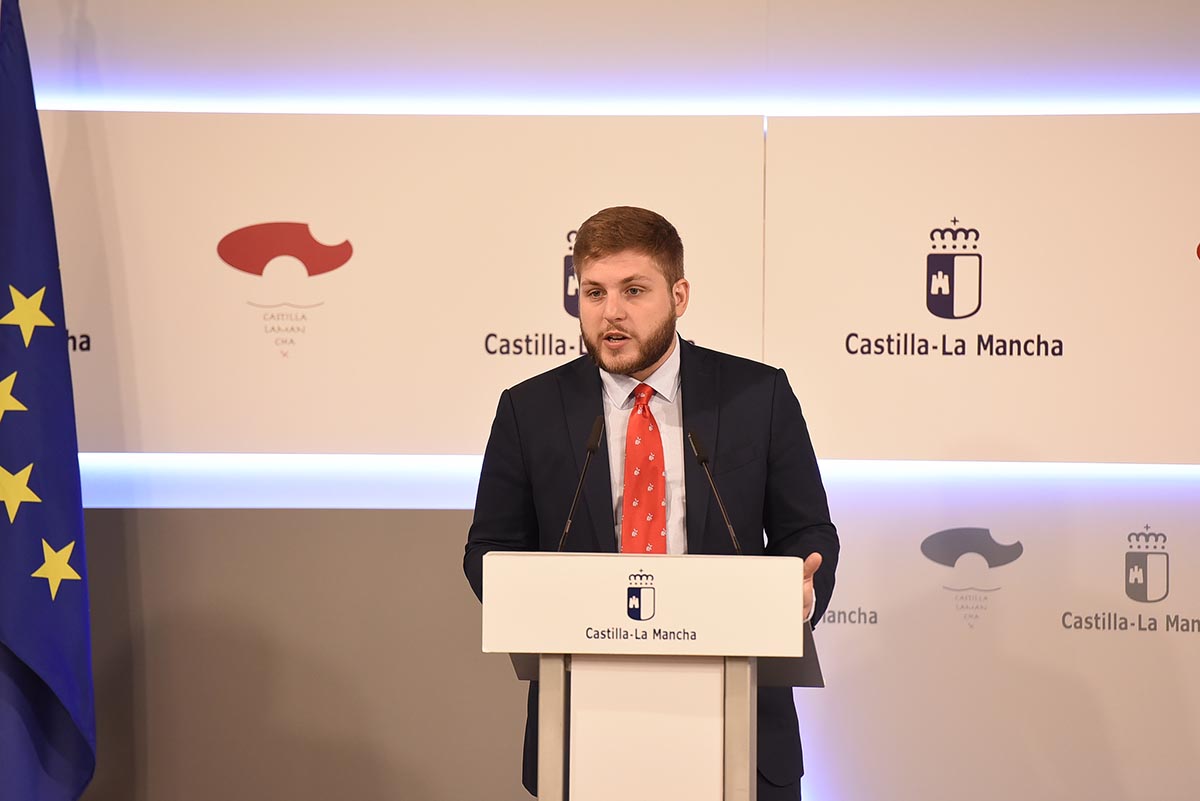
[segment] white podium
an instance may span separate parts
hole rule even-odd
[[[539,679],[538,801],[597,801],[684,798],[694,801],[755,801],[756,791],[757,686],[824,686],[809,627],[803,623],[802,559],[774,557],[491,552],[484,559],[483,651],[511,653],[519,679]]]

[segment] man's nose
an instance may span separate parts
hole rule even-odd
[[[626,314],[625,305],[623,299],[619,294],[609,294],[606,298],[604,306],[604,320],[617,321],[624,319]]]

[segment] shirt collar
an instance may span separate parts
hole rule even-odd
[[[600,369],[600,374],[604,391],[610,403],[617,408],[631,407],[633,392],[639,384],[644,383],[648,385],[668,403],[674,403],[680,386],[680,347],[677,335],[671,352],[664,363],[653,373],[642,382],[630,376],[617,374]]]

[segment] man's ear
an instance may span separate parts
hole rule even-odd
[[[690,297],[690,285],[687,280],[681,278],[676,282],[672,288],[672,298],[674,303],[676,316],[682,316],[686,310]]]

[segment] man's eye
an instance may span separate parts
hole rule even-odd
[[[627,289],[627,293],[633,296],[639,295],[643,293],[643,289],[639,287],[630,287]]]
[[[597,289],[592,289],[585,292],[585,296],[591,299],[598,299],[602,296],[602,292]]]

